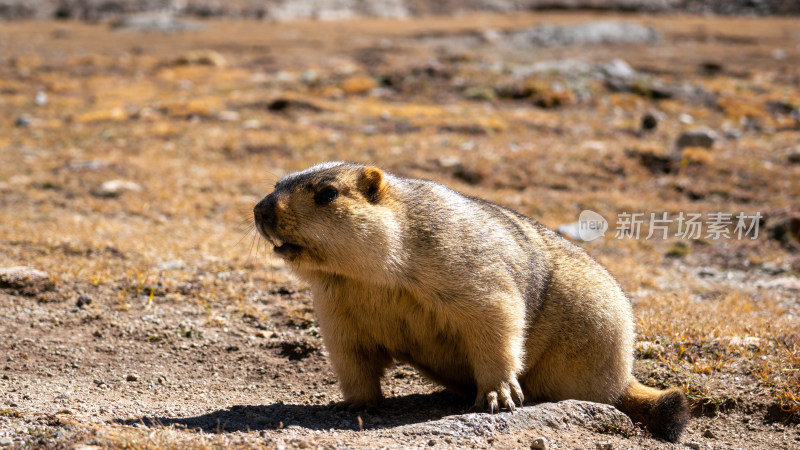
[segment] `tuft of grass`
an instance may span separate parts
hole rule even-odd
[[[609,434],[613,434],[621,436],[627,438],[631,436],[636,432],[635,427],[630,427],[626,422],[615,419],[601,424],[600,423],[598,431],[602,433]]]
[[[17,418],[21,417],[21,413],[18,411],[11,409],[0,409],[0,416],[8,417]]]

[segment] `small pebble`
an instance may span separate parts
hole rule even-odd
[[[530,447],[531,449],[542,450],[547,450],[548,448],[548,442],[546,438],[544,437],[539,437],[535,439],[534,439]]]
[[[142,187],[134,182],[123,180],[111,180],[103,183],[96,195],[103,197],[116,197],[120,195],[125,191],[138,192],[142,191]]]
[[[712,130],[705,128],[701,128],[682,133],[676,141],[676,146],[680,149],[687,147],[700,147],[708,149],[712,147],[717,138],[717,134]]]
[[[91,304],[92,302],[91,298],[84,296],[80,296],[77,301],[76,304],[77,307],[80,308]]]
[[[138,381],[139,377],[137,375],[133,374],[130,374],[126,376],[126,381],[133,382]]]
[[[726,139],[732,140],[736,140],[741,139],[742,135],[742,131],[736,128],[732,129],[726,130],[724,134],[725,134]]]
[[[685,445],[690,448],[695,449],[693,450],[698,450],[701,448],[701,444],[699,442],[695,441],[687,441]]]
[[[48,98],[45,92],[41,91],[38,91],[35,97],[35,101],[36,105],[41,106],[45,106],[48,102]]]
[[[703,437],[711,439],[715,439],[716,437],[716,435],[709,429],[708,429],[704,431],[703,436]]]
[[[652,130],[656,128],[658,124],[658,121],[655,115],[651,113],[647,113],[642,117],[641,126],[642,130]]]
[[[790,150],[788,154],[787,155],[787,161],[792,164],[800,164],[800,146],[799,146]]]

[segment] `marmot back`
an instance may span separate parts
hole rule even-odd
[[[254,207],[255,224],[260,233],[274,245],[274,252],[311,285],[317,318],[345,399],[336,406],[356,409],[381,400],[380,378],[392,361],[404,361],[448,388],[475,399],[475,406],[495,411],[505,407],[512,411],[526,399],[535,401],[577,399],[615,404],[660,437],[676,441],[689,417],[685,398],[679,390],[660,391],[640,385],[632,376],[634,333],[631,305],[612,276],[587,253],[534,220],[487,201],[467,197],[431,181],[397,177],[375,168],[351,163],[324,163],[279,179],[274,191]]]

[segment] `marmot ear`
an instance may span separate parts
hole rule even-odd
[[[376,203],[383,199],[386,193],[387,185],[384,173],[379,169],[375,167],[366,167],[363,170],[359,184],[359,188],[366,198],[371,203]]]

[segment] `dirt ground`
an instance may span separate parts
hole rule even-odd
[[[0,269],[24,266],[39,270],[20,277],[0,271],[0,446],[11,448],[410,447],[535,448],[542,437],[550,448],[800,448],[800,61],[800,19],[523,13],[400,20],[366,19],[331,22],[207,21],[202,29],[165,33],[115,29],[104,23],[20,22],[0,25]],[[327,406],[341,398],[318,332],[308,291],[254,233],[249,212],[280,175],[331,159],[372,163],[398,174],[428,178],[530,215],[553,228],[576,221],[582,210],[594,210],[610,221],[606,238],[582,244],[618,278],[634,304],[638,329],[635,375],[648,386],[683,386],[693,405],[693,421],[679,444],[664,443],[598,405],[575,403],[529,405],[514,414],[469,414],[470,402],[442,390],[405,365],[394,367],[383,380],[384,405],[361,413],[333,412]],[[616,216],[623,213],[761,213],[758,239],[737,239],[732,223],[729,238],[615,239]],[[528,43],[519,31],[541,24],[567,26],[614,20],[651,27],[657,37],[633,43]],[[678,146],[680,134],[697,129],[709,139]]]

